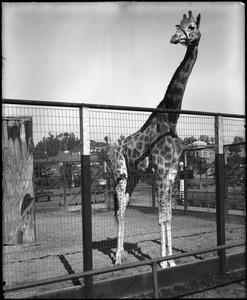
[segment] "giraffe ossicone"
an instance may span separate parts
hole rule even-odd
[[[139,181],[141,172],[153,171],[155,174],[155,181],[158,192],[158,217],[160,228],[161,250],[161,256],[172,255],[172,229],[171,225],[172,217],[172,190],[177,173],[179,160],[182,154],[184,147],[183,143],[176,133],[176,128],[183,97],[187,82],[197,58],[198,46],[200,40],[201,34],[199,30],[200,24],[200,14],[194,19],[190,10],[188,18],[184,15],[180,25],[176,25],[177,30],[170,40],[174,45],[179,43],[187,47],[186,53],[183,60],[175,72],[168,86],[164,98],[156,108],[173,109],[179,112],[174,113],[165,113],[153,112],[142,127],[136,132],[123,139],[117,144],[109,146],[108,156],[109,166],[115,184],[116,202],[115,210],[118,228],[118,238],[116,256],[116,264],[121,264],[124,251],[124,220],[126,208],[132,193]],[[175,265],[174,260],[164,261],[160,264],[162,268]]]

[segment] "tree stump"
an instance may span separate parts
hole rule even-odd
[[[32,121],[31,117],[7,117],[2,119],[2,145],[3,175],[2,179],[3,185],[3,244],[13,245],[26,242],[35,242],[35,225],[34,202],[34,196],[32,176],[33,176],[33,153],[32,130]]]

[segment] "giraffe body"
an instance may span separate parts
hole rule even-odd
[[[155,172],[155,180],[158,192],[158,218],[160,227],[161,243],[161,256],[172,255],[172,244],[171,229],[172,211],[171,207],[172,195],[172,190],[177,173],[179,160],[183,151],[183,144],[176,134],[176,127],[180,112],[172,114],[153,112],[143,126],[136,132],[121,141],[119,145],[115,144],[109,147],[108,158],[109,156],[109,164],[115,183],[115,188],[117,201],[116,212],[116,216],[118,224],[118,239],[116,257],[116,264],[121,264],[124,251],[123,243],[124,239],[124,217],[127,205],[134,190],[140,179],[140,171],[147,172],[151,170]],[[180,43],[186,46],[187,50],[184,58],[174,74],[163,99],[158,106],[159,108],[180,110],[184,93],[188,79],[197,58],[198,44],[201,36],[199,31],[200,15],[194,20],[190,10],[188,19],[185,14],[179,26],[177,25],[177,31],[171,39],[171,43]],[[174,266],[174,261],[161,262],[161,267]]]

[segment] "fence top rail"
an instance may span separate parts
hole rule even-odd
[[[64,102],[52,101],[34,100],[12,99],[2,99],[2,103],[5,104],[26,105],[41,106],[49,106],[70,107],[79,108],[86,107],[94,109],[115,110],[139,111],[146,112],[150,112],[171,113],[175,113],[186,114],[197,115],[218,116],[234,118],[245,118],[245,115],[210,112],[200,111],[183,110],[165,109],[156,108],[142,107],[128,106],[112,105],[96,104],[84,103]]]

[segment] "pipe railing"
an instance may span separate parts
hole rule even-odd
[[[147,260],[137,262],[133,262],[128,264],[120,265],[108,268],[103,268],[103,269],[80,272],[68,275],[61,276],[53,278],[41,280],[29,283],[25,283],[20,285],[11,286],[7,286],[3,289],[5,293],[39,286],[65,281],[72,280],[84,277],[89,277],[102,274],[124,270],[141,266],[150,265],[152,269],[153,289],[154,294],[154,298],[158,298],[158,283],[157,268],[157,264],[163,261],[173,260],[185,257],[206,253],[223,250],[235,247],[239,247],[247,244],[243,242],[241,243],[232,243],[228,245],[215,246],[215,247],[184,253],[166,256],[167,257],[159,257]]]
[[[77,108],[86,107],[95,109],[114,110],[122,110],[135,111],[150,112],[169,113],[173,113],[186,114],[197,115],[218,116],[234,118],[245,118],[245,115],[235,114],[221,113],[211,112],[197,111],[185,110],[163,109],[159,108],[139,107],[129,106],[111,105],[83,103],[65,102],[52,101],[34,100],[11,99],[5,99],[1,99],[3,104],[27,105],[35,106],[53,106]]]

